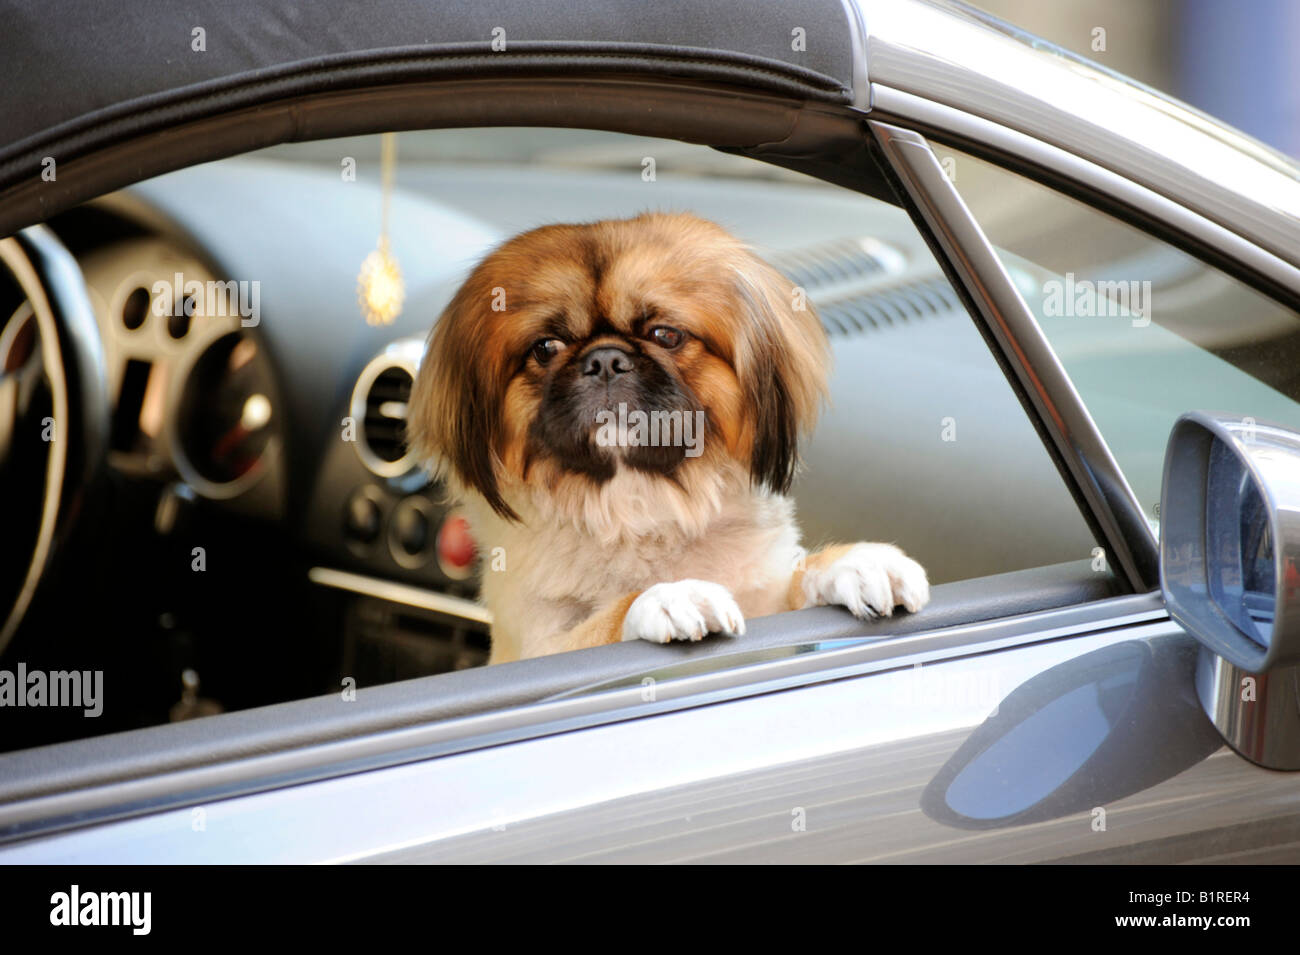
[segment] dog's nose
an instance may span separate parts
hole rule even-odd
[[[618,375],[632,371],[633,367],[630,355],[622,349],[610,346],[595,349],[586,356],[583,365],[583,374],[587,376],[599,376],[602,381],[608,382]]]

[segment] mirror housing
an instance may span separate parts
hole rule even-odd
[[[1256,674],[1279,667],[1300,665],[1300,433],[1245,417],[1193,411],[1180,417],[1172,429],[1165,456],[1161,500],[1160,571],[1162,592],[1170,616],[1211,651],[1238,668]]]

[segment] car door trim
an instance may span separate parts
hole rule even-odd
[[[91,832],[66,831],[0,846],[0,863],[36,860],[120,861],[133,851],[154,859],[159,840],[171,847],[170,862],[228,861],[255,853],[261,861],[322,862],[358,861],[460,835],[518,823],[544,815],[610,802],[625,795],[664,791],[734,773],[861,748],[865,739],[891,729],[858,718],[872,691],[861,679],[911,669],[897,663],[879,668],[841,668],[833,678],[807,683],[774,681],[740,697],[715,696],[688,707],[641,712],[637,716],[657,718],[614,720],[504,743],[479,752],[429,753],[417,758],[309,780],[292,792],[262,789],[184,805],[164,805],[142,818],[105,820]],[[1101,646],[1182,632],[1167,617],[1132,614],[1062,640],[1030,640],[1010,649],[1012,654],[1038,651],[1063,662]],[[1006,654],[992,652],[973,658],[944,657],[942,663],[967,663],[967,672],[997,674],[1000,668],[1017,669]],[[962,707],[977,724],[982,706],[998,707],[1002,682],[992,679],[997,695]],[[205,834],[176,839],[178,829],[188,835],[197,809],[201,809]],[[755,705],[768,733],[739,729],[754,722]],[[593,750],[612,753],[614,761],[585,758]],[[383,793],[387,812],[369,812]],[[837,717],[829,720],[823,703],[833,700]],[[304,832],[285,839],[284,826],[303,828]],[[235,845],[216,833],[239,834]],[[1018,669],[1033,671],[1036,666],[1022,661]],[[565,805],[553,805],[558,789]]]
[[[868,30],[862,9],[854,0],[842,0],[845,16],[849,29],[852,58],[852,74],[850,90],[850,102],[854,108],[865,111],[870,110],[872,90],[868,66],[868,46],[866,42]]]
[[[20,800],[0,806],[0,843],[340,776],[658,714],[877,672],[1158,622],[1168,618],[1158,593],[1144,593],[892,638],[866,638],[846,646],[798,645],[788,655],[706,673],[666,676],[647,700],[644,685],[605,689],[589,695],[546,700],[504,710],[390,730],[107,784]]]
[[[68,151],[59,161],[57,181],[44,182],[39,175],[22,177],[0,190],[0,235],[12,232],[115,190],[178,169],[280,144],[404,130],[485,126],[547,126],[592,128],[732,148],[754,148],[795,139],[800,150],[808,150],[807,137],[822,132],[813,114],[855,125],[859,112],[847,105],[848,90],[839,102],[822,100],[793,89],[782,93],[762,88],[673,75],[601,72],[509,78],[454,77],[343,89],[314,89],[258,105],[174,118],[150,134],[119,133],[112,141]]]
[[[1049,44],[1011,25],[955,3],[947,10],[931,0],[858,0],[871,29],[868,40],[873,83],[902,90],[982,116],[1075,153],[1154,189],[1237,231],[1289,261],[1300,266],[1300,236],[1295,227],[1300,214],[1300,167],[1281,153],[1158,91],[1147,89],[1098,62]]]

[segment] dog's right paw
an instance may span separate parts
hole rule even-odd
[[[674,640],[698,641],[711,631],[741,636],[745,630],[744,617],[730,592],[723,586],[707,581],[687,579],[668,583],[656,584],[639,595],[633,602],[624,617],[622,636],[623,641],[641,639],[658,643],[667,643]]]

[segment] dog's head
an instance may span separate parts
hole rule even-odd
[[[814,424],[826,386],[828,347],[821,324],[800,290],[718,225],[684,214],[648,214],[626,220],[544,227],[516,236],[477,265],[434,327],[412,394],[408,428],[413,448],[451,470],[461,486],[479,493],[500,515],[514,519],[508,488],[519,485],[548,488],[578,482],[596,490],[626,469],[679,485],[689,470],[742,465],[755,483],[783,493],[793,478],[800,434]]]

